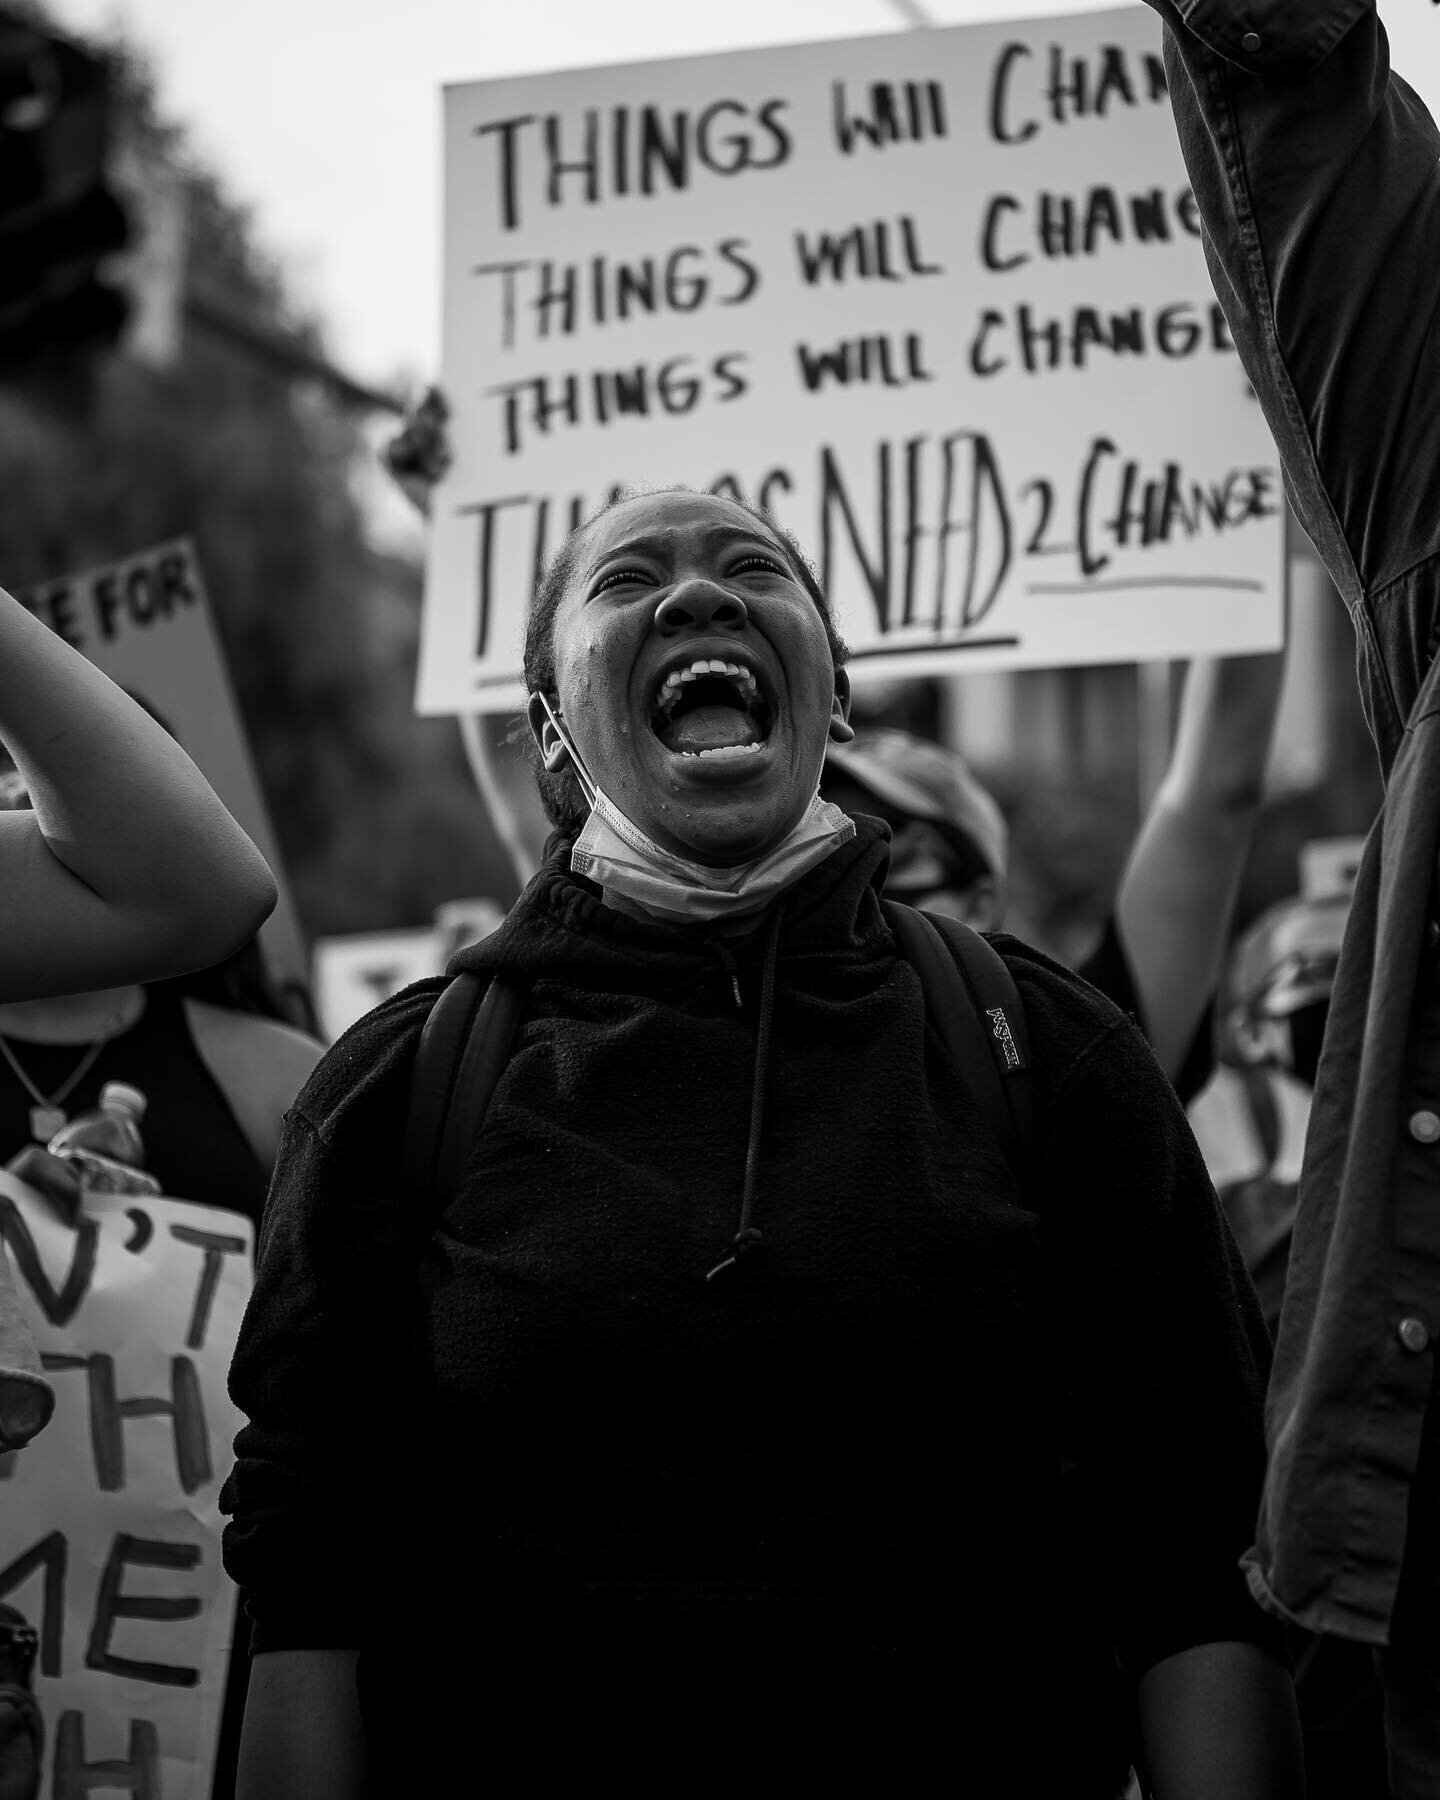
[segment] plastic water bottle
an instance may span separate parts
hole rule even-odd
[[[139,1127],[147,1106],[145,1094],[126,1082],[108,1081],[101,1089],[98,1109],[83,1114],[62,1127],[48,1143],[48,1152],[70,1164],[83,1189],[91,1193],[132,1195],[161,1193],[161,1183],[144,1168],[144,1146]]]

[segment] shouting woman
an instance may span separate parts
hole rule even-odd
[[[557,830],[545,865],[499,930],[450,966],[528,983],[524,1013],[454,1190],[430,1208],[401,1173],[410,1071],[441,982],[418,983],[361,1020],[325,1057],[289,1115],[231,1386],[248,1417],[228,1495],[227,1565],[247,1595],[256,1645],[240,1774],[247,1800],[385,1793],[515,1794],[624,1783],[632,1794],[691,1794],[724,1780],[778,1793],[867,1780],[893,1793],[1113,1796],[1137,1758],[1155,1795],[1235,1800],[1296,1794],[1294,1711],[1275,1629],[1252,1604],[1237,1560],[1250,1541],[1261,1472],[1265,1330],[1181,1111],[1135,1026],[1077,979],[1013,940],[997,939],[1029,1022],[1035,1102],[1033,1142],[1008,1157],[933,1021],[935,998],[900,951],[880,905],[889,833],[817,798],[826,741],[849,736],[844,649],[804,556],[768,519],[735,501],[673,490],[619,500],[569,539],[533,601],[524,660],[541,790]]]

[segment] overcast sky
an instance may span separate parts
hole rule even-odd
[[[438,353],[440,208],[439,91],[444,82],[904,28],[896,0],[727,0],[709,7],[689,0],[237,0],[50,0],[61,24],[93,32],[115,23],[155,62],[165,108],[188,128],[199,151],[254,210],[262,242],[288,269],[298,295],[322,314],[336,360],[363,380],[384,382],[433,374]],[[1398,67],[1440,112],[1440,9],[1427,0],[1381,0]],[[924,0],[929,15],[945,23],[1095,10],[1083,0]]]

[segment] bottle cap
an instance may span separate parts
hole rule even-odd
[[[118,1111],[127,1114],[137,1123],[143,1118],[147,1107],[147,1099],[143,1092],[129,1083],[118,1081],[109,1081],[102,1086],[98,1102],[102,1111]]]

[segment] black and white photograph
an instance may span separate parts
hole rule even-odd
[[[0,1800],[530,1800],[615,1791],[636,1800],[1440,1800],[1440,0],[522,0],[0,1]]]

